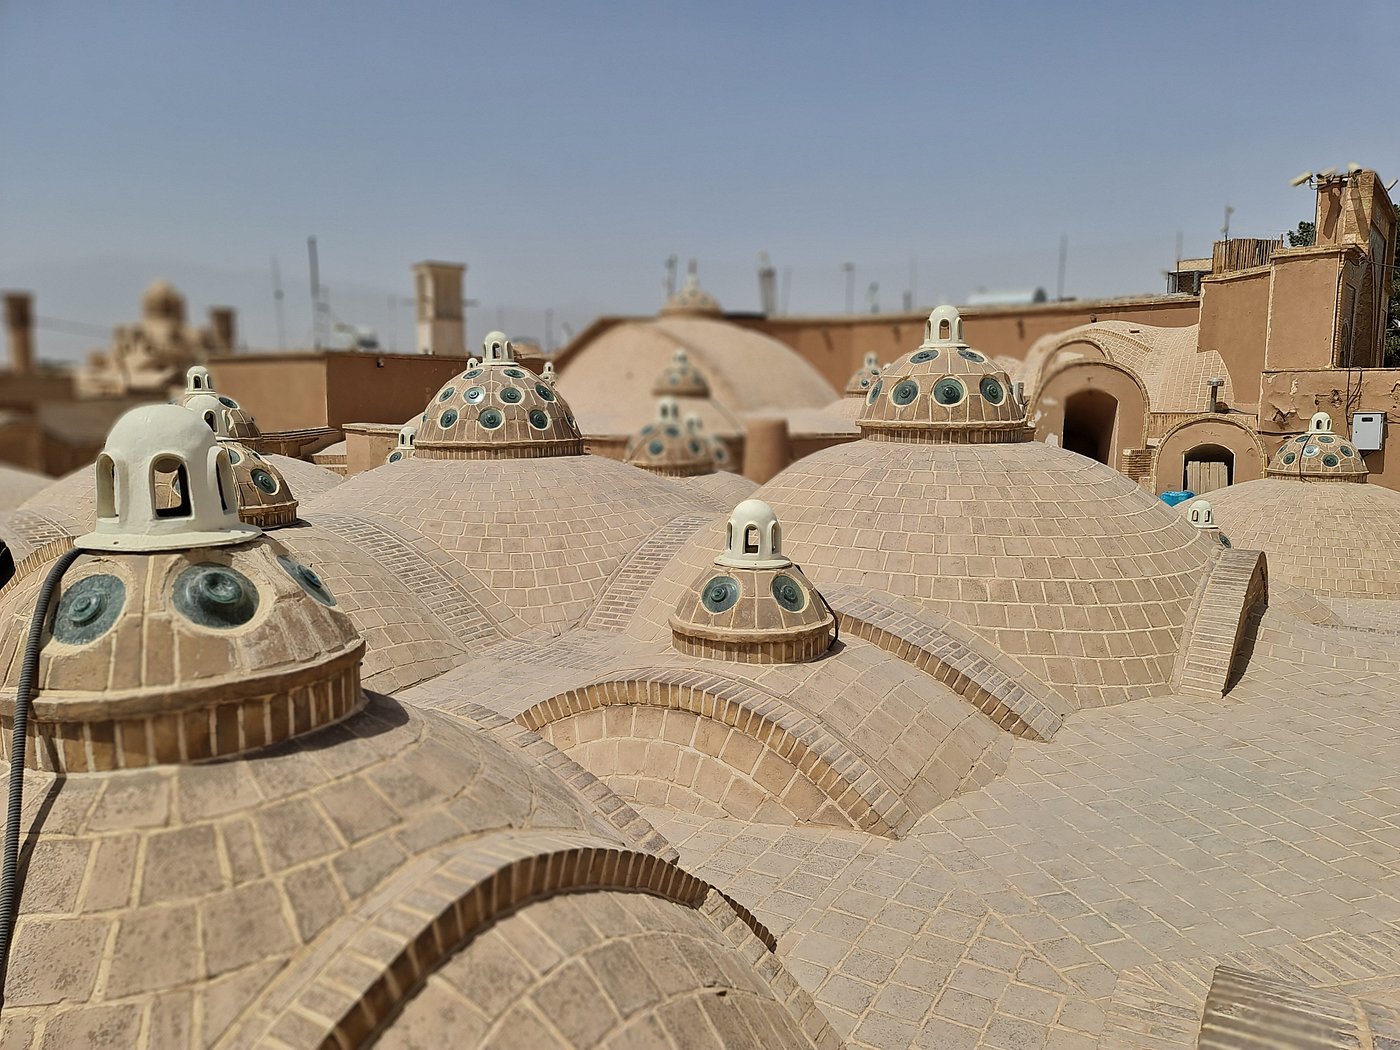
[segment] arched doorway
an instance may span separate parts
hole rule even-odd
[[[1070,396],[1065,404],[1062,443],[1064,448],[1110,466],[1118,404],[1117,399],[1104,391],[1091,389],[1078,392]]]
[[[1185,454],[1183,474],[1183,488],[1199,495],[1234,484],[1234,452],[1218,444],[1202,444],[1193,448]]]

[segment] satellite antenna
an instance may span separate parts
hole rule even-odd
[[[1355,162],[1348,162],[1346,166],[1349,174],[1354,174],[1362,170],[1362,166]]]
[[[1333,166],[1317,174],[1320,179],[1328,179],[1337,174],[1338,170],[1337,166]]]
[[[1294,187],[1299,187],[1312,181],[1316,174],[1311,171],[1305,171],[1296,176],[1290,181],[1290,185]]]

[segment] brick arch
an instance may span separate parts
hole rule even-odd
[[[1066,421],[1066,407],[1075,395],[1096,392],[1112,397],[1116,403],[1115,421],[1106,464],[1120,470],[1124,451],[1143,448],[1147,446],[1150,403],[1149,392],[1141,377],[1130,366],[1111,360],[1078,360],[1066,362],[1043,376],[1029,409],[1029,417],[1036,429],[1036,439],[1043,441],[1053,438],[1055,444],[1063,444]]]
[[[1233,485],[1263,478],[1270,455],[1255,429],[1236,418],[1219,413],[1206,413],[1183,419],[1166,431],[1159,440],[1154,458],[1153,473],[1154,491],[1158,494],[1177,489],[1181,484],[1187,455],[1201,445],[1219,445],[1234,454]]]
[[[332,1050],[368,1045],[419,990],[430,975],[496,921],[533,903],[562,894],[610,890],[644,893],[683,906],[705,910],[714,919],[739,922],[770,953],[776,950],[776,938],[750,913],[705,882],[664,859],[575,831],[494,834],[478,848],[441,850],[433,863],[414,865],[413,876],[399,881],[394,895],[375,894],[342,921],[326,930],[308,958],[322,960],[320,965],[295,965],[282,972],[260,996],[261,1008],[230,1028],[216,1046],[314,1046]]]
[[[892,787],[849,746],[784,701],[747,684],[699,672],[678,670],[623,675],[576,688],[541,702],[518,715],[516,721],[546,738],[566,752],[573,751],[578,740],[567,733],[578,716],[601,711],[605,719],[616,710],[614,732],[632,739],[632,713],[656,710],[661,717],[641,730],[647,743],[668,744],[665,714],[676,711],[678,728],[697,727],[687,742],[672,742],[676,751],[689,746],[757,783],[769,798],[801,820],[850,827],[889,837],[900,837],[912,827],[916,817]],[[719,733],[700,730],[705,726],[721,729]]]

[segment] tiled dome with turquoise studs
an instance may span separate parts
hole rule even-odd
[[[514,360],[510,342],[502,332],[492,332],[484,339],[482,360],[445,383],[425,408],[414,442],[415,459],[535,458],[584,454],[583,440],[569,408],[553,386]]]
[[[1272,458],[1266,470],[1267,476],[1303,480],[1365,482],[1369,473],[1361,455],[1350,441],[1334,433],[1330,416],[1322,411],[1312,416],[1307,433],[1285,441]]]
[[[967,345],[963,338],[961,317],[953,306],[941,306],[930,313],[921,345],[884,368],[866,393],[866,404],[857,422],[866,439],[903,442],[998,443],[1029,441],[1034,433],[1027,424],[1025,407],[1006,372],[986,355]]]

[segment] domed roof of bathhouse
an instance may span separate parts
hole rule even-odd
[[[800,550],[803,567],[819,581],[903,596],[978,633],[1037,677],[1086,705],[1116,701],[1169,682],[1189,605],[1215,548],[1171,510],[1118,472],[1071,452],[1030,440],[1023,412],[1001,369],[962,341],[956,311],[943,307],[930,315],[931,339],[884,371],[861,420],[864,439],[828,448],[800,460],[756,492],[782,519],[789,549]]]
[[[172,405],[137,410],[139,427],[116,426],[97,469],[115,468],[115,502],[58,583],[51,630],[43,642],[24,779],[44,805],[28,807],[24,833],[54,844],[22,886],[6,985],[6,1021],[18,1032],[43,1030],[61,1045],[99,1024],[112,1045],[149,1048],[193,1042],[270,1045],[294,1029],[298,1045],[359,1045],[373,1031],[390,1045],[439,1045],[463,1038],[460,1015],[444,1005],[485,968],[530,957],[526,941],[542,928],[567,933],[559,958],[646,1025],[668,998],[611,965],[599,947],[644,936],[649,960],[685,976],[673,994],[713,993],[730,1026],[757,1019],[784,1046],[809,1047],[802,1023],[826,1046],[830,1032],[811,1023],[809,997],[778,995],[790,985],[766,929],[675,863],[675,855],[643,818],[535,735],[469,704],[453,716],[409,707],[358,686],[359,637],[325,582],[276,543],[239,522],[217,491],[223,452],[200,420]],[[0,594],[4,675],[0,704],[14,704],[16,645],[49,572],[36,566]],[[486,1043],[520,1015],[511,1007],[527,993],[533,1009],[573,1009],[573,989],[534,988],[523,971],[500,979],[491,1007],[473,1016]],[[146,475],[157,460],[186,466],[189,513],[157,521]],[[353,945],[376,945],[328,985],[298,963],[323,944]],[[714,964],[704,976],[690,972],[684,960],[702,955]],[[56,951],[67,968],[54,995]],[[142,658],[122,655],[138,637]]]
[[[1273,458],[1266,477],[1210,492],[1214,521],[1235,546],[1261,550],[1267,554],[1270,579],[1338,603],[1400,602],[1400,492],[1370,483],[1337,484],[1345,481],[1366,482],[1365,465],[1356,470],[1360,455],[1342,456],[1341,448],[1355,448],[1328,428],[1285,441]],[[1335,436],[1331,444],[1320,443],[1321,436]],[[1339,615],[1347,621],[1347,609],[1338,607]]]
[[[729,423],[683,401],[683,412],[700,411],[707,431],[724,436],[737,418],[750,413],[825,407],[839,396],[814,367],[784,343],[709,312],[664,311],[656,318],[614,323],[561,361],[558,390],[572,405],[585,435],[632,435],[649,420],[658,377],[666,378],[678,350],[685,352],[688,368],[705,379],[711,400],[731,417]]]
[[[472,591],[480,587],[528,626],[564,630],[590,609],[622,560],[677,517],[715,515],[716,507],[701,491],[692,491],[674,481],[604,457],[575,454],[573,439],[557,440],[548,426],[531,439],[525,459],[514,442],[494,456],[491,434],[452,431],[464,425],[455,418],[445,426],[426,424],[418,430],[414,457],[385,470],[366,471],[301,507],[302,517],[313,522],[327,514],[345,520],[374,515],[387,520],[414,546],[450,556]],[[437,395],[428,413],[463,412],[463,397],[486,403],[485,375],[447,383],[452,392],[446,403]],[[482,363],[478,368],[502,374],[490,387],[501,392],[511,383],[518,389],[528,380],[508,374],[517,370],[508,362]],[[555,400],[551,420],[567,414],[567,404]],[[524,405],[521,401],[504,400],[505,407]]]

